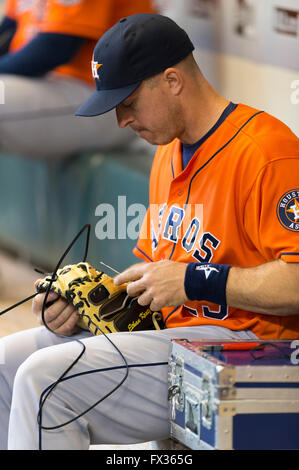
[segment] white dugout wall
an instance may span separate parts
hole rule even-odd
[[[171,17],[188,32],[196,47],[195,57],[204,74],[218,91],[227,98],[235,102],[241,102],[266,111],[283,121],[299,136],[299,0],[155,0],[161,13]]]

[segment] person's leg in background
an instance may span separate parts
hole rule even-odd
[[[22,77],[15,75],[0,75],[1,89],[3,93],[4,103],[0,105],[0,152],[6,152],[36,159],[61,159],[82,151],[94,150],[105,151],[111,149],[122,148],[137,140],[137,138],[131,129],[119,129],[114,110],[102,116],[90,118],[81,118],[74,115],[79,106],[88,98],[93,90],[91,86],[80,80],[50,74],[43,78],[37,79]]]

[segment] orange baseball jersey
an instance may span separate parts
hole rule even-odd
[[[182,161],[181,142],[177,139],[168,145],[158,147],[151,171],[150,184],[150,204],[140,232],[139,240],[133,251],[135,255],[146,261],[157,261],[165,259],[186,263],[190,262],[215,263],[244,267],[256,266],[271,260],[280,259],[288,263],[299,263],[299,140],[286,125],[268,114],[240,104],[201,145],[182,172]],[[222,326],[234,330],[251,329],[260,339],[299,339],[299,316],[281,316],[264,315],[202,301],[191,301],[180,307],[162,309],[166,327],[188,326],[206,324]]]
[[[132,14],[153,12],[150,0],[6,0],[4,14],[17,22],[17,30],[10,46],[10,52],[14,52],[24,46],[35,36],[40,32],[48,32],[75,35],[86,38],[86,42],[73,60],[67,64],[56,68],[54,72],[64,75],[75,77],[93,83],[93,78],[91,73],[90,64],[94,47],[101,36],[121,18]]]

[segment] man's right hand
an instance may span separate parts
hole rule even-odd
[[[47,325],[54,333],[66,336],[71,336],[79,331],[81,329],[77,326],[78,314],[73,305],[62,298],[55,293],[50,292],[47,299],[47,302],[53,302],[53,304],[46,308],[45,311],[44,318]],[[40,293],[34,297],[32,304],[32,309],[38,320],[39,324],[43,325],[41,314],[44,300],[46,293]],[[35,282],[35,289],[40,281],[40,279]]]

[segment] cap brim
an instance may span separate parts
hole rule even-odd
[[[105,113],[113,109],[132,94],[138,87],[142,83],[140,82],[118,89],[104,90],[98,90],[94,91],[92,95],[88,99],[75,113],[76,116],[84,116],[88,117],[100,115]]]

